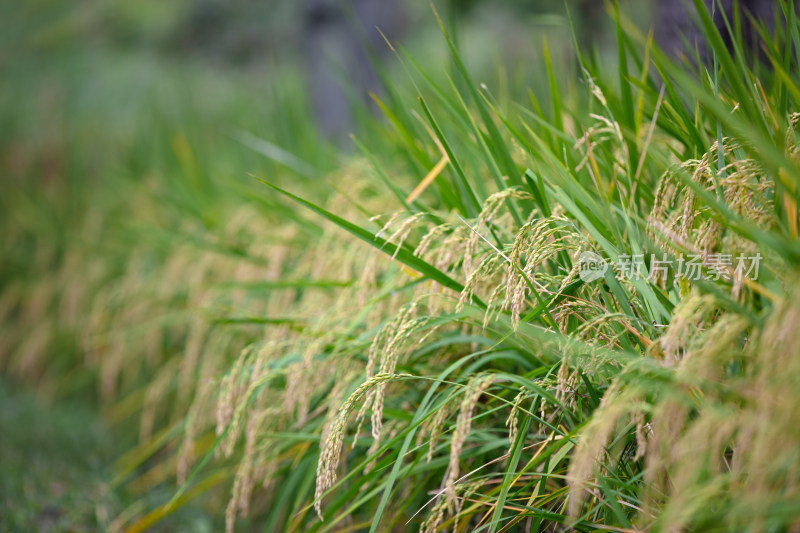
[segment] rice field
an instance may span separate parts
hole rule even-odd
[[[464,37],[442,11],[425,11],[437,48],[428,54],[387,39],[388,57],[374,64],[380,88],[356,113],[351,149],[344,149],[320,135],[304,89],[303,70],[293,63],[273,64],[268,84],[248,69],[210,70],[141,53],[121,55],[106,45],[68,49],[94,12],[61,13],[45,30],[29,23],[26,9],[6,7],[20,29],[0,49],[9,89],[3,91],[0,137],[0,364],[3,403],[21,409],[0,419],[0,432],[10,435],[7,456],[27,462],[25,448],[70,435],[80,444],[59,454],[43,446],[29,473],[5,464],[0,530],[149,531],[799,531],[800,525],[800,305],[797,186],[800,175],[800,25],[792,2],[781,2],[774,27],[760,26],[762,49],[755,52],[741,32],[743,13],[729,19],[730,43],[704,8],[696,21],[709,55],[677,59],[615,5],[607,6],[612,52],[586,49],[566,18],[524,61],[485,70],[464,53]],[[64,485],[47,479],[69,463],[80,466]],[[16,38],[27,44],[17,54],[7,51]],[[56,503],[33,496],[53,489]],[[98,490],[109,498],[87,506]],[[52,68],[31,68],[47,58]]]

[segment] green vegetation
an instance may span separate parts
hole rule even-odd
[[[87,57],[72,55],[58,84],[37,92],[26,58],[4,65],[19,80],[3,98],[3,190],[0,200],[0,367],[7,379],[24,380],[56,404],[96,389],[103,414],[121,441],[136,440],[102,478],[119,494],[105,528],[133,532],[172,523],[266,531],[514,531],[519,530],[788,531],[800,526],[800,336],[798,202],[800,173],[800,26],[793,5],[782,4],[782,23],[767,34],[760,63],[740,36],[728,48],[705,11],[700,21],[714,64],[674,63],[615,9],[616,60],[545,43],[533,64],[530,92],[501,74],[484,84],[474,78],[442,22],[447,68],[432,69],[392,42],[398,69],[378,68],[384,91],[374,98],[382,117],[361,113],[355,154],[337,156],[316,134],[300,92],[300,75],[284,66],[267,102],[249,100],[257,81],[233,70],[225,81],[201,69],[178,74],[149,60],[120,64],[100,48]],[[590,280],[579,258],[590,250],[609,265]],[[758,272],[738,269],[740,257],[758,261]],[[25,513],[1,513],[11,528]],[[688,275],[687,257],[700,275]]]
[[[91,411],[73,404],[59,405],[50,413],[30,394],[4,386],[0,390],[0,425],[3,429],[3,438],[0,445],[3,461],[0,467],[0,496],[3,502],[3,529],[7,531],[91,531],[108,524],[120,508],[108,489],[109,465],[114,457],[109,445],[111,439],[108,430],[94,420]],[[41,420],[43,424],[30,424],[31,420]]]

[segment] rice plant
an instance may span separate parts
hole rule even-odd
[[[503,83],[476,82],[436,10],[450,70],[431,73],[399,44],[388,42],[405,79],[379,68],[385,91],[373,98],[384,117],[365,117],[356,155],[343,156],[326,176],[327,195],[296,177],[317,166],[245,133],[237,137],[272,160],[240,187],[218,187],[184,135],[169,140],[187,186],[213,190],[203,201],[160,200],[160,190],[136,190],[137,215],[125,224],[127,235],[148,223],[147,238],[97,258],[67,249],[46,280],[32,288],[18,275],[0,294],[0,316],[8,333],[0,350],[3,370],[36,378],[47,388],[75,373],[89,373],[117,422],[135,422],[140,443],[117,462],[115,484],[142,496],[108,525],[131,533],[153,527],[192,500],[199,500],[228,530],[303,531],[591,531],[791,531],[800,527],[798,435],[800,370],[797,215],[800,139],[800,90],[797,79],[800,28],[793,3],[783,2],[771,33],[762,25],[760,54],[746,48],[740,15],[725,21],[734,38],[727,44],[701,1],[694,0],[711,59],[670,57],[611,5],[618,54],[614,62],[574,47],[568,64],[556,65],[545,41],[537,69],[543,85],[525,95],[502,93]],[[51,337],[63,329],[80,341],[71,360],[41,377]],[[178,487],[154,506],[147,494],[174,480]],[[84,221],[101,231],[112,210]],[[4,223],[2,232],[12,243],[25,240]]]

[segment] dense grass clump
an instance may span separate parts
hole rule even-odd
[[[443,24],[442,33],[450,54],[450,76],[428,72],[398,45],[391,49],[410,80],[405,83],[379,68],[385,91],[374,98],[383,118],[364,117],[357,156],[344,157],[329,171],[327,154],[312,164],[246,133],[237,137],[273,160],[266,169],[244,157],[255,181],[227,188],[203,171],[205,163],[185,135],[168,139],[183,178],[165,201],[157,181],[139,180],[127,200],[137,208],[122,222],[104,198],[79,221],[81,234],[130,239],[130,245],[108,250],[15,245],[20,262],[32,260],[48,275],[35,281],[9,268],[0,298],[5,332],[0,361],[5,372],[37,378],[48,389],[77,374],[98,386],[112,420],[136,425],[140,444],[117,462],[117,484],[144,496],[110,523],[115,530],[144,531],[197,497],[229,530],[258,528],[267,531],[389,530],[456,531],[657,530],[785,531],[800,527],[800,340],[798,213],[800,94],[800,28],[793,5],[781,5],[780,20],[757,55],[737,36],[728,47],[704,9],[698,22],[710,51],[710,62],[672,60],[613,9],[618,51],[615,61],[575,51],[573,64],[555,68],[546,42],[536,69],[545,83],[525,95],[475,82]],[[179,488],[156,506],[145,495],[177,478]],[[73,353],[51,359],[54,335],[72,338]],[[2,230],[6,242],[23,243],[25,236],[4,216]],[[321,182],[298,177],[314,172],[326,175],[331,194],[320,195]],[[738,17],[727,22],[734,37],[742,24]],[[313,150],[312,134],[297,150]]]

